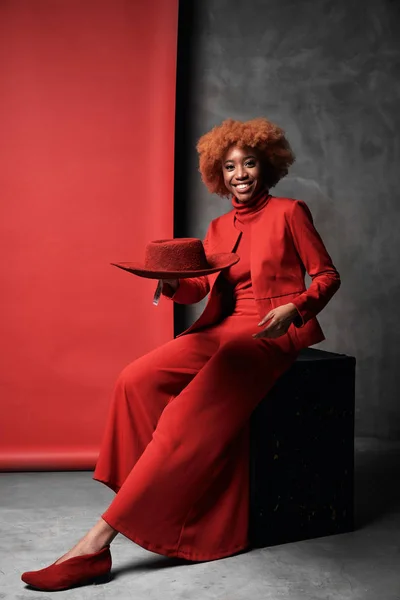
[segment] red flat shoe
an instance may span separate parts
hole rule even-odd
[[[86,583],[93,583],[97,580],[106,576],[111,570],[112,561],[109,545],[96,553],[79,556],[66,560],[58,564],[53,564],[41,570],[22,573],[21,580],[31,586],[39,590],[46,591],[54,591],[65,590],[71,587]]]

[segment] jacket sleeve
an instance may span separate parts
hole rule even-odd
[[[294,243],[298,254],[304,266],[312,281],[308,289],[292,300],[297,309],[299,316],[295,318],[294,323],[295,327],[303,327],[311,318],[316,316],[326,305],[341,285],[340,275],[333,264],[331,259],[319,234],[315,228],[310,210],[304,201],[296,200],[291,211],[289,222]]]
[[[209,281],[207,276],[201,276],[199,277],[179,279],[179,285],[177,289],[174,293],[172,288],[168,284],[164,284],[162,290],[163,295],[177,303],[182,304],[192,304],[200,302],[210,291]],[[210,227],[209,227],[205,236],[203,243],[206,254],[207,254],[209,239]]]

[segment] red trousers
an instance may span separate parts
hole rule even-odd
[[[140,546],[157,553],[197,561],[217,559],[234,554],[248,546],[249,474],[249,419],[253,410],[284,371],[288,369],[298,354],[287,335],[272,340],[251,338],[260,319],[253,300],[240,300],[233,314],[217,325],[176,338],[136,360],[123,369],[116,384],[99,457],[93,478],[104,483],[116,492],[115,498],[102,516],[107,523]]]

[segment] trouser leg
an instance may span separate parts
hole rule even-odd
[[[137,359],[124,368],[117,379],[107,419],[100,451],[93,478],[104,483],[117,492],[151,440],[161,414],[170,401],[183,390],[198,372],[216,349],[217,343],[214,339],[200,334],[195,334],[175,339]]]
[[[185,535],[185,523],[191,519],[193,508],[218,479],[230,458],[229,446],[241,432],[255,407],[282,373],[289,367],[295,357],[276,340],[255,340],[246,333],[223,343],[180,393],[163,410],[152,438],[103,517],[110,525],[141,545],[163,554],[184,555]],[[225,518],[222,510],[220,518]]]

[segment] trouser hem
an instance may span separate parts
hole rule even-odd
[[[93,475],[92,479],[101,483],[102,483],[108,487],[117,494],[121,487],[121,485],[107,479],[104,479],[100,477]]]
[[[197,552],[192,549],[188,549],[180,548],[178,549],[156,544],[147,540],[143,540],[137,536],[129,529],[124,525],[118,522],[114,522],[107,516],[104,513],[101,518],[108,523],[113,528],[138,545],[149,551],[169,557],[176,557],[185,559],[189,561],[199,562],[217,560],[231,556],[243,550],[251,549],[248,542],[238,545],[229,549],[222,549],[209,554],[207,553]]]

